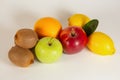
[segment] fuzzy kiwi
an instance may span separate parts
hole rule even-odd
[[[36,32],[31,29],[21,29],[17,31],[14,37],[15,44],[23,48],[27,48],[28,49],[33,48],[36,44],[38,40],[38,37]]]
[[[18,46],[16,46],[12,47],[9,51],[8,56],[11,62],[18,66],[22,67],[26,67],[33,63],[34,61],[34,56],[32,52],[28,49],[23,48]]]

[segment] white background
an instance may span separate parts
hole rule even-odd
[[[118,0],[0,0],[0,79],[3,80],[120,80],[120,31],[120,1]],[[85,14],[91,18],[91,20],[95,18],[99,20],[99,25],[96,31],[101,31],[109,35],[113,40],[115,44],[116,49],[116,53],[112,56],[102,56],[94,54],[87,49],[86,48],[79,53],[74,55],[67,55],[63,54],[62,58],[58,61],[55,63],[51,64],[47,64],[39,63],[38,61],[34,61],[36,62],[30,66],[26,68],[23,68],[16,66],[9,61],[8,56],[8,52],[11,47],[14,46],[14,42],[13,38],[15,33],[18,29],[25,28],[29,28],[33,29],[34,24],[36,20],[42,17],[49,16],[54,17],[60,21],[63,26],[63,27],[67,27],[68,22],[67,21],[68,17],[75,13],[81,13]]]

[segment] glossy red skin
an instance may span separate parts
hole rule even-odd
[[[77,53],[83,49],[86,45],[88,40],[87,37],[87,36],[83,29],[78,27],[72,26],[73,27],[68,27],[62,30],[60,33],[59,37],[62,44],[63,45],[64,53],[69,54],[73,54]],[[74,36],[71,35],[74,34]]]

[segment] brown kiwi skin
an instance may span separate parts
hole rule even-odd
[[[36,44],[38,40],[38,36],[36,32],[31,29],[24,28],[19,30],[18,30],[15,35],[14,38],[14,40],[15,44],[23,48],[27,48],[28,49],[33,48]]]
[[[34,63],[34,56],[32,52],[28,49],[23,48],[16,45],[10,49],[8,55],[9,58],[11,62],[18,66],[23,67],[27,67],[33,63]]]

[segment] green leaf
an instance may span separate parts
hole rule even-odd
[[[82,27],[86,33],[87,35],[88,36],[92,34],[96,29],[98,25],[99,21],[96,19],[92,19],[94,20],[91,20]]]

